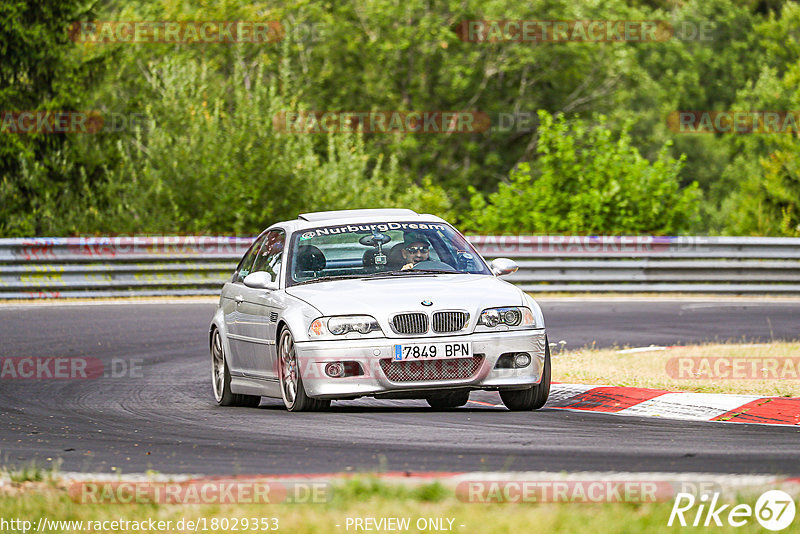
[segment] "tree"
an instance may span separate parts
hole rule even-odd
[[[81,18],[93,16],[80,0],[61,0],[57,2],[33,2],[17,1],[0,3],[0,113],[43,110],[72,111],[80,109],[83,96],[96,77],[102,74],[95,59],[86,60],[76,53],[74,44],[69,38],[70,25]],[[0,138],[0,235],[23,235],[40,234],[46,225],[45,220],[54,216],[56,202],[66,190],[87,179],[86,170],[79,172],[69,151],[69,141],[64,134],[15,134],[1,133]]]
[[[473,190],[471,216],[465,223],[471,230],[492,233],[644,234],[671,234],[686,231],[696,222],[700,197],[696,183],[682,189],[677,178],[683,161],[668,157],[666,145],[654,162],[646,161],[633,145],[627,129],[617,136],[608,127],[592,126],[579,119],[567,120],[563,115],[553,116],[541,110],[536,159],[521,164],[511,172],[509,182],[500,184],[499,189],[486,198]]]
[[[362,136],[357,133],[323,136],[327,144],[323,153],[315,150],[316,134],[288,133],[276,126],[275,117],[301,110],[292,98],[295,92],[284,70],[280,83],[271,80],[259,66],[249,67],[237,59],[231,77],[223,82],[204,60],[167,58],[146,66],[145,73],[153,96],[145,112],[143,127],[117,145],[120,163],[109,171],[104,196],[96,200],[104,207],[96,218],[82,221],[85,228],[100,232],[110,224],[125,233],[257,233],[273,221],[296,218],[298,212],[366,207],[407,207],[447,214],[450,201],[440,188],[428,183],[426,188],[414,185],[399,173],[395,159],[370,156],[365,149]]]
[[[738,136],[729,141],[743,154],[757,155],[758,159],[754,161],[738,155],[726,170],[725,180],[737,186],[731,188],[723,204],[720,216],[724,228],[730,233],[741,235],[759,235],[800,236],[800,140],[800,118],[797,111],[789,111],[785,119],[779,122],[780,131]],[[742,93],[739,106],[743,109],[782,110],[796,110],[800,108],[800,66],[796,66],[779,79],[774,70],[766,70],[752,89]]]
[[[725,136],[724,141],[729,147],[731,158],[716,187],[725,193],[719,210],[715,215],[715,224],[723,233],[745,235],[800,236],[800,179],[798,154],[800,150],[799,131],[786,121],[782,121],[785,131]],[[757,76],[738,91],[734,109],[746,111],[785,111],[795,118],[795,125],[800,121],[796,111],[800,108],[800,34],[797,29],[800,25],[800,6],[788,2],[782,9],[780,16],[772,14],[757,27],[757,35],[765,51],[765,65]]]

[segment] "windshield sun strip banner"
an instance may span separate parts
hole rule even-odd
[[[447,227],[445,224],[437,223],[401,223],[393,222],[391,223],[352,224],[321,227],[302,231],[299,239],[311,239],[315,237],[348,233],[369,232],[385,232],[393,230],[435,230],[446,231]]]

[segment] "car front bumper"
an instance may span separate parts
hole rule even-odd
[[[417,392],[421,398],[433,390],[460,389],[522,389],[539,383],[542,378],[545,356],[545,329],[516,330],[443,337],[350,339],[320,341],[296,342],[295,348],[306,393],[311,397],[332,399],[365,396],[414,396]],[[471,341],[473,355],[483,356],[473,361],[466,359],[441,359],[433,361],[391,362],[396,344],[464,342]],[[325,372],[326,365],[333,362],[357,362],[363,374],[335,378],[329,377]],[[495,368],[502,354],[525,352],[531,356],[531,363],[522,368]],[[402,372],[392,365],[403,365]]]

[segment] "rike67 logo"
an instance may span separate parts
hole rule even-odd
[[[739,504],[734,506],[720,503],[720,493],[714,493],[713,495],[703,494],[698,498],[689,493],[677,493],[675,500],[667,525],[672,527],[675,522],[681,526],[723,526],[724,520],[729,525],[735,527],[742,527],[754,518],[764,529],[772,531],[781,531],[791,525],[795,517],[796,509],[794,500],[788,493],[778,490],[771,490],[762,494],[758,499],[754,508],[747,504]]]

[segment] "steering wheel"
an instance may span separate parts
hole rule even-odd
[[[391,241],[391,237],[385,234],[379,233],[374,233],[376,234],[366,235],[359,239],[359,243],[365,246],[371,246],[376,247],[380,244],[381,245],[385,244]]]
[[[421,261],[412,267],[414,269],[431,269],[456,272],[458,271],[455,268],[448,264],[443,262],[429,259]]]

